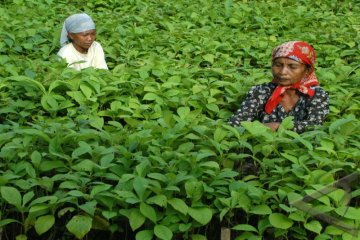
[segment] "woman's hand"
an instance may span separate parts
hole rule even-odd
[[[271,128],[273,132],[274,131],[275,132],[278,128],[280,124],[279,122],[272,122],[268,123],[264,123],[264,125]]]

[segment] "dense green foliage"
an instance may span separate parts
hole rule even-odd
[[[360,157],[360,54],[360,2],[348,0],[338,1],[303,0],[269,1],[184,1],[95,0],[86,2],[73,0],[2,0],[0,9],[0,233],[3,239],[71,239],[96,239],[97,234],[113,239],[219,239],[220,226],[232,228],[234,239],[354,239],[357,232],[345,231],[294,207],[290,203],[327,186],[340,178],[358,170]],[[233,129],[225,121],[237,107],[250,86],[271,80],[270,57],[272,48],[285,41],[298,39],[310,42],[317,50],[317,74],[321,84],[330,94],[331,111],[324,125],[300,135],[291,131],[292,119],[287,119],[275,134],[255,121]],[[66,64],[56,60],[62,23],[67,16],[82,10],[92,16],[97,25],[98,41],[103,45],[110,71],[87,69],[79,72],[66,68]],[[357,229],[360,221],[359,198],[359,182],[354,182],[350,189],[337,189],[311,202],[313,209],[332,216]],[[256,169],[245,171],[243,166],[254,161]],[[345,190],[353,192],[350,200]]]

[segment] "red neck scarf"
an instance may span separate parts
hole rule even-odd
[[[272,57],[272,61],[280,57],[285,57],[290,59],[310,66],[310,72],[303,79],[296,83],[290,86],[284,86],[278,85],[275,89],[265,105],[265,112],[269,115],[278,104],[279,104],[283,97],[284,92],[288,89],[295,89],[302,93],[307,95],[311,97],[315,94],[314,90],[309,87],[319,84],[316,77],[314,69],[315,59],[316,59],[315,52],[311,46],[308,43],[300,41],[290,41],[292,42],[287,42],[280,45],[273,50]],[[274,78],[272,82],[277,82]]]

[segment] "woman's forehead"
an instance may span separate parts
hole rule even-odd
[[[281,57],[274,59],[273,63],[291,64],[304,65],[304,64],[289,58],[285,57]]]
[[[94,29],[90,29],[92,30],[82,31],[84,32],[74,33],[77,34],[85,35],[88,34],[96,34],[96,30]]]

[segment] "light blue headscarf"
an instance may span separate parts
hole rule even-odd
[[[89,15],[88,15],[84,13],[77,13],[79,14],[74,14],[68,17],[64,22],[61,34],[60,41],[61,47],[69,42],[67,37],[68,33],[77,33],[95,29],[95,24]]]

